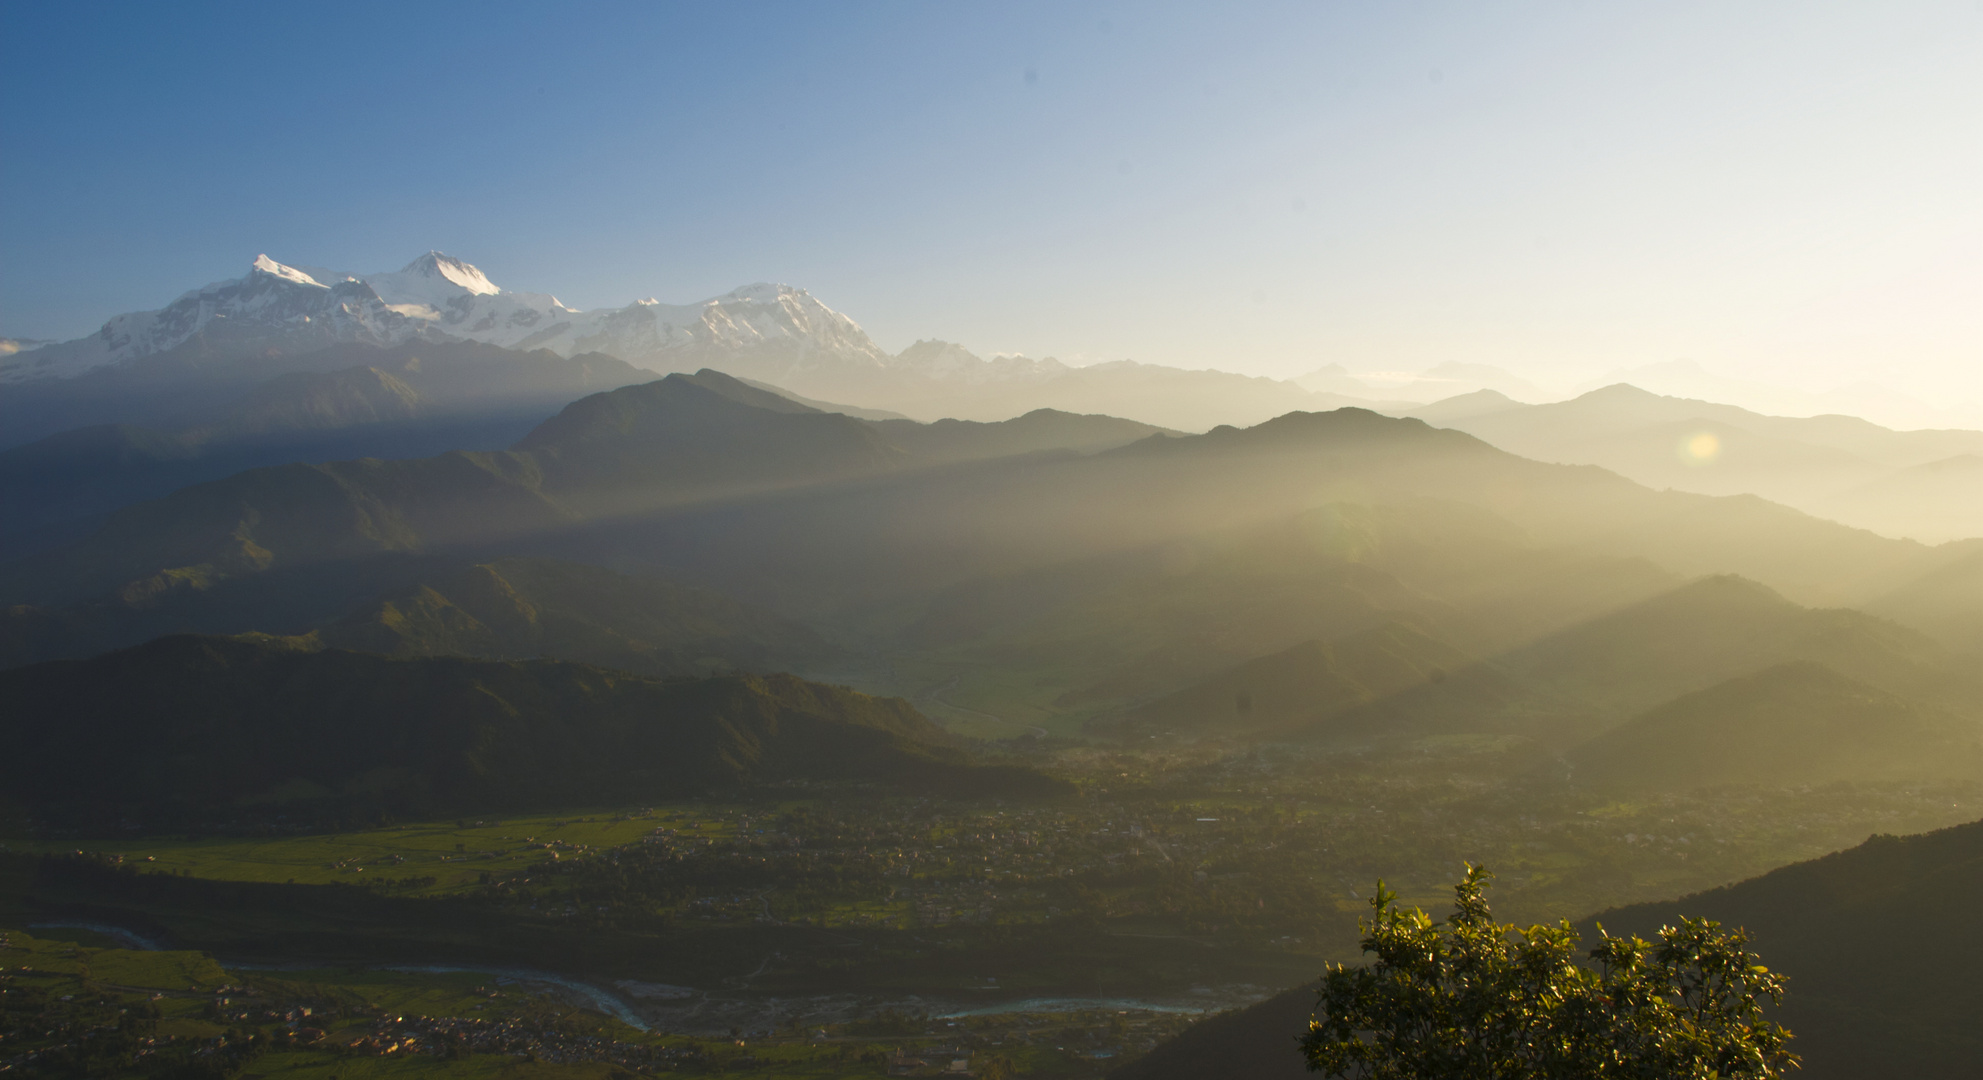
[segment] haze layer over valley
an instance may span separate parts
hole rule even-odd
[[[766,868],[753,921],[793,959],[760,989],[725,989],[715,1013],[748,1027],[793,1010],[849,1034],[905,992],[1014,1012],[1013,986],[1070,994],[1091,964],[1116,972],[1062,1010],[1128,1001],[1149,1030],[1196,983],[1243,1003],[1349,946],[1350,883],[1375,874],[1424,893],[1461,849],[1499,851],[1515,911],[1553,918],[1710,887],[1846,843],[1856,829],[1966,821],[1983,787],[1983,552],[1963,465],[1983,451],[1983,432],[1892,430],[1850,417],[1780,418],[1618,385],[1538,406],[1484,388],[1427,405],[1336,399],[1289,384],[1133,365],[1071,369],[922,342],[893,358],[801,290],[748,288],[699,306],[590,315],[499,291],[469,265],[430,254],[399,274],[360,279],[272,264],[79,342],[17,353],[10,415],[97,422],[0,451],[12,512],[0,646],[29,835],[90,834],[123,819],[207,833],[339,829],[467,814],[532,815],[583,805],[723,816],[803,793],[778,828],[841,867],[827,891]],[[757,938],[705,938],[697,928],[746,844],[691,872],[670,855],[603,893],[583,856],[557,877],[619,929],[623,980],[715,985]],[[521,927],[541,916],[543,869],[402,878],[403,906],[295,917],[372,920],[385,958],[485,955],[473,939],[443,946],[404,920],[427,904],[465,903]],[[1708,851],[1647,850],[1591,824],[1678,808]],[[838,848],[849,825],[908,806],[934,829],[885,853]],[[889,942],[932,932],[997,976],[961,984],[953,961],[918,969]],[[850,939],[873,951],[830,1002],[807,959]],[[32,910],[106,893],[74,867],[8,901]],[[154,893],[136,907],[184,942],[242,950],[172,914],[193,898]],[[982,834],[980,863],[965,872],[927,836]],[[1188,961],[1134,944],[1183,934],[1212,946]],[[631,1012],[696,1037],[697,1021],[654,1004]],[[1138,1068],[1191,1060],[1196,1033]],[[1243,426],[1203,420],[1304,404]],[[357,955],[293,940],[288,956]],[[534,340],[514,328],[535,319],[565,327]],[[1073,829],[1091,846],[1035,848]],[[230,855],[217,876],[262,873]],[[345,749],[306,750],[325,731]]]
[[[0,1073],[84,1079],[1157,1080],[1430,1077],[1784,1076],[1970,1078],[1983,1054],[1973,903],[1983,861],[1983,215],[1983,15],[1966,5],[1114,6],[638,6],[562,11],[357,3],[337,9],[7,7],[8,167],[0,184]]]

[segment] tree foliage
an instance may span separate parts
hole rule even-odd
[[[1786,1048],[1791,1033],[1762,1017],[1763,1001],[1779,1004],[1786,979],[1760,965],[1742,930],[1724,932],[1716,921],[1691,919],[1660,929],[1657,942],[1605,935],[1580,963],[1580,937],[1567,922],[1521,928],[1494,922],[1485,896],[1491,874],[1473,865],[1456,889],[1457,909],[1449,923],[1436,923],[1421,909],[1399,907],[1396,894],[1379,883],[1361,945],[1377,960],[1363,967],[1330,966],[1303,1049],[1311,1070],[1358,1080],[1542,1080],[1608,1078],[1695,1080],[1781,1077],[1798,1062]]]

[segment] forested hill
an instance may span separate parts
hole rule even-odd
[[[1207,1019],[1150,1053],[1110,1073],[1107,1080],[1301,1080],[1316,1075],[1307,1071],[1298,1040],[1307,1032],[1317,998],[1314,985],[1287,990],[1255,1005]]]
[[[732,668],[758,672],[803,670],[808,663],[835,655],[835,647],[805,626],[721,595],[651,577],[618,574],[607,569],[549,559],[507,558],[426,577],[404,591],[372,602],[317,631],[317,638],[330,646],[397,656],[469,656],[496,659],[548,657],[577,660],[626,671],[657,676],[712,674]]]
[[[998,424],[873,422],[812,408],[709,370],[581,398],[533,430],[507,452],[450,452],[427,458],[335,461],[251,469],[119,510],[83,540],[0,568],[0,595],[10,600],[76,599],[112,591],[144,598],[276,568],[313,565],[385,553],[428,552],[466,546],[482,548],[568,530],[587,520],[610,519],[713,499],[727,499],[979,459],[1054,451],[1090,451],[1119,446],[1160,430],[1108,417],[1037,413]]]
[[[1983,1056],[1983,985],[1974,975],[1983,954],[1983,932],[1974,916],[1975,898],[1983,893],[1983,821],[1918,835],[1872,837],[1856,848],[1776,870],[1756,878],[1683,898],[1615,909],[1584,920],[1579,927],[1587,949],[1603,930],[1654,939],[1658,928],[1683,916],[1711,918],[1751,933],[1751,947],[1771,969],[1788,975],[1790,990],[1775,1017],[1796,1035],[1791,1048],[1804,1057],[1800,1076],[1816,1080],[1899,1076],[1928,1080],[1970,1080]],[[1110,1075],[1112,1080],[1198,1080],[1211,1075],[1236,1080],[1296,1080],[1306,1074],[1296,1040],[1305,1030],[1315,1000],[1313,988],[1305,986],[1200,1025]]]
[[[0,699],[10,703],[0,721],[0,781],[12,797],[55,819],[310,816],[379,812],[438,814],[579,805],[613,805],[733,790],[750,784],[788,780],[871,782],[902,789],[1018,796],[1057,795],[1064,785],[1027,770],[972,764],[968,749],[903,702],[781,675],[659,680],[573,663],[549,661],[495,662],[433,657],[400,659],[336,650],[307,650],[277,641],[175,636],[89,660],[52,662],[0,673]]]
[[[1804,1056],[1802,1076],[1814,1080],[1885,1076],[1940,1080],[1975,1077],[1983,1055],[1983,982],[1976,977],[1983,954],[1983,930],[1975,916],[1976,898],[1983,893],[1983,820],[1915,836],[1875,835],[1856,848],[1779,869],[1747,881],[1676,900],[1636,905],[1603,913],[1583,923],[1588,938],[1598,923],[1613,934],[1648,935],[1684,914],[1747,928],[1764,963],[1790,976],[1790,990],[1777,1018],[1798,1035],[1792,1048]]]

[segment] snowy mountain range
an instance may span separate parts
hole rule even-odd
[[[505,290],[472,264],[431,251],[396,272],[362,274],[256,257],[244,276],[189,291],[160,310],[117,315],[92,336],[54,344],[21,342],[11,353],[0,349],[0,384],[15,387],[0,403],[0,423],[30,428],[130,421],[129,399],[168,394],[197,395],[201,381],[253,382],[293,369],[314,370],[313,359],[335,348],[395,349],[423,343],[492,346],[524,355],[543,349],[566,359],[596,354],[659,373],[714,369],[822,400],[895,411],[922,419],[1002,420],[1039,408],[1115,415],[1182,430],[1203,430],[1219,424],[1249,425],[1293,410],[1330,410],[1345,405],[1410,405],[1303,388],[1286,381],[1121,361],[1075,368],[1054,360],[1002,355],[986,359],[948,341],[918,341],[895,356],[881,349],[858,324],[797,287],[758,283],[697,303],[675,306],[647,298],[617,309],[576,310],[548,294]]]
[[[852,320],[827,307],[801,288],[759,283],[692,305],[667,305],[648,298],[618,309],[576,310],[547,294],[503,290],[472,264],[432,251],[396,272],[364,274],[283,264],[261,254],[244,276],[191,290],[160,310],[117,315],[90,337],[0,355],[0,382],[71,378],[101,369],[142,363],[146,358],[190,347],[225,352],[276,350],[289,353],[344,343],[391,347],[414,341],[471,341],[521,350],[546,349],[565,356],[598,351],[656,371],[693,370],[714,360],[754,367],[753,375],[776,377],[825,364],[879,367],[891,360]]]

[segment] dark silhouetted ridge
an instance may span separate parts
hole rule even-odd
[[[1983,1057],[1983,985],[1974,976],[1974,961],[1983,955],[1983,925],[1975,917],[1976,896],[1983,893],[1983,821],[1912,836],[1874,836],[1858,847],[1776,870],[1750,880],[1686,897],[1607,911],[1584,922],[1587,941],[1600,923],[1610,933],[1649,936],[1681,915],[1712,918],[1750,931],[1753,947],[1771,968],[1789,975],[1790,989],[1776,1017],[1797,1035],[1793,1048],[1805,1058],[1800,1076],[1820,1080],[1891,1076],[1938,1080],[1968,1080]]]
[[[1057,794],[1062,785],[1026,770],[972,765],[960,744],[900,699],[880,698],[783,675],[657,680],[581,664],[551,661],[496,662],[445,658],[396,659],[333,649],[314,651],[283,641],[176,636],[87,660],[53,662],[0,673],[0,697],[9,703],[0,731],[9,749],[0,770],[10,796],[54,818],[183,817],[385,810],[409,814],[640,802],[785,780],[864,782],[961,794]]]

